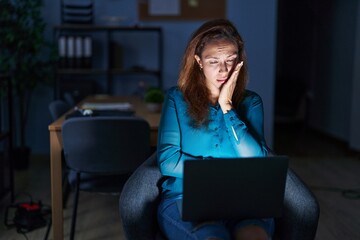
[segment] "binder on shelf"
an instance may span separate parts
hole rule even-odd
[[[67,36],[67,43],[66,47],[67,51],[66,50],[67,64],[67,68],[75,68],[75,40],[74,36]]]
[[[66,36],[62,35],[63,36],[59,36],[58,41],[58,56],[59,54],[58,67],[61,68],[65,68],[67,67],[66,56],[67,56],[66,51],[66,47],[67,41]]]
[[[92,68],[92,39],[90,36],[72,35],[61,35],[58,39],[58,55],[59,53],[58,67],[61,69],[77,69]]]
[[[84,67],[83,60],[83,37],[81,36],[76,36],[75,39],[75,68],[82,68]]]
[[[92,49],[93,45],[92,38],[90,36],[86,36],[83,38],[84,56],[83,61],[85,69],[86,68],[91,68],[92,66],[92,54],[93,56]]]

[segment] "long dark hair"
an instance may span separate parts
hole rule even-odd
[[[230,21],[225,19],[218,19],[209,21],[203,24],[198,30],[194,32],[185,50],[181,66],[181,69],[178,81],[178,87],[181,90],[188,105],[188,112],[194,121],[194,125],[198,127],[205,124],[206,126],[209,113],[209,102],[210,92],[206,85],[205,77],[194,57],[196,55],[201,56],[206,45],[214,40],[227,40],[237,46],[238,52],[238,62],[243,61],[243,65],[239,74],[237,82],[232,99],[234,106],[237,107],[241,102],[247,81],[247,63],[244,48],[244,43],[238,31]]]

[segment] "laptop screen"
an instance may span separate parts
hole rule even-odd
[[[184,169],[182,211],[182,218],[186,221],[220,220],[238,220],[244,218],[254,218],[277,217],[281,216],[283,203],[288,163],[288,157],[284,156],[273,156],[271,157],[261,157],[230,159],[187,160],[184,164]]]

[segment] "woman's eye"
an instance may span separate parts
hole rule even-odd
[[[219,62],[215,61],[211,61],[208,63],[213,64],[217,64]]]
[[[234,63],[235,61],[235,59],[230,59],[232,60],[227,60],[228,63]]]

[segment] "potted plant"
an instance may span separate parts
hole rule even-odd
[[[150,112],[159,112],[161,109],[162,103],[164,100],[164,94],[161,89],[157,88],[149,88],[146,92],[144,96],[144,101],[146,102],[147,108]]]
[[[41,15],[42,0],[0,0],[0,71],[12,75],[12,84],[16,101],[14,101],[15,105],[16,115],[18,118],[18,132],[19,136],[18,147],[14,150],[15,166],[17,166],[17,160],[16,156],[19,156],[19,160],[24,161],[19,168],[26,168],[28,159],[30,152],[25,142],[25,133],[26,121],[32,90],[36,87],[39,82],[45,82],[51,76],[53,63],[50,59],[55,60],[52,49],[45,41],[44,37],[45,23]]]

